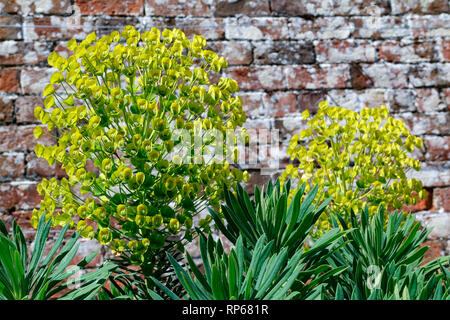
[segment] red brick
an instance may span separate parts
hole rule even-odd
[[[38,106],[43,106],[44,98],[37,96],[21,96],[16,99],[15,104],[15,110],[16,122],[19,123],[39,122],[34,115],[34,108]]]
[[[254,16],[270,16],[271,14],[268,0],[239,1],[219,0],[215,0],[215,9],[214,16],[233,16],[237,15]]]
[[[42,198],[38,193],[36,189],[38,183],[34,182],[13,182],[9,183],[0,183],[0,194],[2,194],[2,200],[0,203],[0,210],[10,211],[13,210],[22,210],[20,209],[29,210],[38,207]]]
[[[26,158],[27,165],[26,166],[26,171],[27,177],[33,178],[36,177],[41,177],[39,178],[45,177],[49,178],[54,177],[58,178],[67,177],[67,175],[63,169],[61,169],[61,163],[55,163],[54,165],[50,166],[47,161],[43,158],[39,158],[33,153],[29,153]]]
[[[448,188],[443,188],[439,189],[438,193],[440,198],[440,202],[443,210],[446,212],[450,212],[450,187],[446,187]]]
[[[429,247],[427,251],[425,253],[423,261],[420,265],[423,265],[430,261],[440,257],[441,255],[442,257],[443,250],[443,246],[441,242],[436,240],[434,241],[426,241],[420,246],[427,246]]]
[[[145,0],[145,9],[146,15],[155,16],[165,16],[170,17],[182,15],[187,16],[209,16],[211,12],[210,7],[207,1],[199,0],[184,1],[182,0],[168,0],[164,1],[154,0]]]
[[[427,0],[429,1],[411,0],[407,1],[403,0],[391,0],[392,13],[395,14],[416,13],[417,14],[433,14],[448,13],[449,9],[448,0]]]
[[[285,86],[283,67],[273,66],[254,66],[252,67],[232,67],[225,70],[226,74],[230,77],[234,79],[239,82],[240,89],[246,90],[265,89],[271,90],[284,88]]]
[[[432,61],[434,58],[434,43],[431,41],[418,41],[414,42],[410,41],[386,41],[381,43],[378,48],[379,52],[379,58],[391,62],[399,62],[406,63],[411,62],[411,63],[427,61]]]
[[[0,43],[0,65],[34,65],[46,61],[48,56],[50,53],[49,44],[36,42],[32,43],[19,42],[15,41],[6,41]]]
[[[23,177],[24,173],[24,153],[4,153],[0,155],[0,179],[9,178],[19,178]]]
[[[0,122],[4,122],[8,123],[12,121],[13,117],[14,107],[14,100],[12,97],[4,96],[0,96]]]
[[[427,151],[426,156],[426,160],[437,161],[445,161],[450,160],[450,136],[426,136],[424,139],[424,144]]]
[[[219,42],[214,42],[208,43],[208,47],[213,51],[217,52],[220,56],[224,56],[227,61],[229,65],[249,65],[252,61],[252,47],[250,43],[246,41],[221,41]]]
[[[442,90],[442,94],[443,100],[445,104],[446,106],[447,104],[447,111],[450,111],[450,88],[445,88]]]
[[[4,69],[0,70],[0,91],[7,92],[18,92],[19,90],[19,70],[15,69]]]
[[[442,39],[441,46],[441,53],[443,60],[449,62],[450,60],[450,40],[446,39]]]
[[[21,25],[23,20],[21,16],[2,16],[4,15],[0,16],[0,25],[4,25],[0,28],[0,40],[13,40],[22,39]]]
[[[268,116],[273,117],[282,117],[288,114],[294,113],[298,112],[297,97],[296,93],[290,92],[271,92],[273,93],[268,93],[264,95],[264,106],[267,111]]]
[[[120,1],[100,0],[75,0],[75,4],[79,9],[82,15],[101,15],[105,14],[110,15],[140,15],[143,13],[144,5],[144,0],[124,0]]]
[[[15,0],[9,0],[3,2],[5,6],[0,10],[7,13],[17,13],[27,15],[31,13],[56,14],[70,14],[72,11],[71,4],[71,0],[55,0],[45,1],[40,4],[36,1],[27,2]]]
[[[342,88],[346,87],[346,82],[349,78],[349,69],[348,65],[312,65],[290,66],[286,68],[287,80],[287,87],[290,89],[312,89],[335,88]]]
[[[413,212],[411,213],[428,210],[432,208],[433,196],[433,190],[431,189],[427,189],[427,193],[426,198],[422,200],[418,199],[418,200],[417,204],[413,205],[404,206],[402,210],[406,212]],[[417,193],[414,192],[413,196],[417,197]]]
[[[314,48],[312,42],[286,41],[267,41],[263,42],[255,42],[254,57],[254,64],[279,64],[283,65],[296,64],[309,64],[315,62]]]
[[[34,150],[35,145],[39,142],[40,144],[49,145],[54,143],[54,139],[44,135],[38,140],[35,139],[33,135],[33,131],[36,126],[32,125],[18,126],[13,125],[9,126],[0,126],[0,152],[19,151],[29,151]]]

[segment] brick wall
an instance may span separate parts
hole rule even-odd
[[[396,118],[404,119],[414,134],[424,138],[425,150],[416,154],[423,163],[423,170],[415,176],[423,181],[429,196],[412,209],[428,224],[435,227],[429,242],[431,255],[450,254],[450,113],[450,2],[446,0],[348,0],[344,1],[318,0],[123,0],[119,1],[97,0],[42,0],[34,1],[0,0],[0,217],[8,221],[14,217],[25,227],[29,228],[30,211],[39,204],[40,199],[34,187],[42,177],[62,176],[61,170],[47,165],[45,160],[36,158],[32,150],[35,144],[32,133],[36,124],[32,108],[42,103],[41,92],[52,71],[45,61],[52,49],[65,55],[63,46],[70,38],[81,39],[94,30],[101,36],[130,23],[141,30],[155,26],[180,28],[188,35],[200,34],[207,38],[210,47],[226,57],[231,66],[224,73],[239,81],[246,111],[249,117],[247,127],[280,129],[282,139],[281,153],[285,154],[286,145],[292,134],[300,129],[300,113],[306,109],[314,112],[318,102],[327,99],[332,103],[358,110],[365,106],[387,105]],[[251,183],[265,183],[270,176],[260,175],[257,166],[252,168]],[[93,242],[82,242],[85,250],[97,245]],[[281,165],[285,166],[288,161],[283,157]]]

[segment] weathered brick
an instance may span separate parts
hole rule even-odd
[[[351,25],[353,29],[351,33],[351,37],[358,38],[382,39],[391,38],[402,38],[412,36],[412,30],[409,26],[407,21],[406,21],[400,16],[367,16],[365,17],[353,17],[349,19],[349,25]]]
[[[19,71],[18,69],[14,69],[8,68],[9,69],[4,69],[0,70],[0,91],[7,92],[18,92],[19,90]]]
[[[26,69],[22,70],[20,80],[23,94],[37,94],[42,95],[44,89],[46,85],[50,82],[50,78],[53,73],[58,70],[52,68],[34,68],[30,69]]]
[[[415,90],[417,95],[416,99],[417,109],[421,112],[433,112],[445,110],[447,106],[441,102],[441,99],[438,90],[433,88],[421,88]]]
[[[448,188],[440,188],[436,189],[438,196],[439,196],[441,208],[446,212],[450,212],[450,187],[446,187]]]
[[[264,103],[264,106],[267,111],[267,115],[271,117],[282,117],[286,115],[294,113],[298,113],[297,96],[294,92],[278,92],[274,92],[265,94],[263,99]]]
[[[415,13],[420,14],[431,14],[448,13],[449,9],[448,0],[429,0],[425,1],[417,0],[391,0],[392,13],[395,14]]]
[[[376,46],[371,42],[363,40],[332,40],[328,41],[319,41],[315,46],[317,61],[321,63],[339,63],[362,62],[374,62],[376,57]]]
[[[42,198],[38,193],[36,189],[38,183],[34,182],[25,181],[23,182],[14,182],[0,183],[0,194],[2,194],[2,200],[0,203],[0,211],[22,210],[29,210],[39,206],[40,201]]]
[[[144,0],[124,0],[120,1],[98,0],[75,0],[74,4],[79,8],[81,14],[86,15],[104,15],[102,14],[111,15],[140,15],[143,13],[144,5]]]
[[[44,40],[69,40],[73,38],[79,40],[85,39],[88,34],[94,31],[93,25],[93,17],[85,17],[74,15],[76,16],[52,16],[34,17],[30,20],[25,22],[23,27],[24,37],[27,41]]]
[[[310,1],[302,0],[298,0],[294,1],[290,0],[271,0],[271,7],[274,13],[278,15],[293,16],[304,16],[327,15],[378,15],[385,14],[390,12],[389,0],[361,1],[357,0],[343,1],[330,1],[314,0]]]
[[[437,161],[445,161],[450,160],[450,136],[426,136],[424,139],[424,144],[427,151],[426,156],[426,160]]]
[[[244,111],[249,118],[252,119],[257,117],[264,116],[266,115],[266,111],[264,107],[263,99],[264,93],[260,92],[243,92],[238,95],[242,98],[243,103],[243,107]]]
[[[48,163],[44,158],[39,158],[33,153],[26,155],[26,173],[27,177],[34,178],[38,178],[45,177],[49,178],[54,177],[58,178],[67,177],[67,175],[63,169],[61,169],[61,164],[57,163],[51,166]]]
[[[422,87],[445,86],[450,86],[450,77],[448,76],[450,73],[450,63],[437,63],[433,64],[429,63],[420,63],[422,64],[415,65],[411,67],[409,75],[409,80],[412,85],[416,87]]]
[[[269,4],[269,0],[253,0],[249,1],[243,0],[214,0],[215,6],[215,10],[214,15],[219,16],[233,16],[237,15],[254,16],[267,16],[271,14]]]
[[[130,25],[134,26],[136,29],[142,31],[143,27],[142,21],[136,16],[113,16],[104,15],[96,17],[94,24],[95,28],[94,32],[95,31],[98,37],[103,37],[101,36],[109,35],[115,30],[119,31],[123,29],[123,26]],[[149,24],[153,27],[154,25],[155,27],[159,24]]]
[[[34,115],[34,108],[38,106],[43,107],[44,98],[37,96],[21,96],[16,99],[15,104],[15,108],[16,122],[21,123],[38,122]]]
[[[389,63],[375,63],[373,64],[362,64],[359,66],[353,64],[350,71],[351,75],[351,81],[352,87],[357,89],[370,87],[387,88],[400,88],[407,87],[409,66]]]
[[[304,120],[299,116],[295,117],[291,117],[277,118],[274,121],[274,128],[279,130],[279,135],[282,142],[289,142],[294,134],[297,134],[301,130],[306,128],[306,122],[308,122]]]
[[[1,8],[2,12],[11,13],[17,13],[22,15],[39,14],[68,14],[72,13],[71,0],[56,0],[32,1],[8,0],[8,1],[1,2],[5,5]]]
[[[238,81],[240,88],[246,90],[252,90],[263,89],[272,90],[285,88],[285,79],[283,69],[283,67],[277,66],[254,66],[250,67],[233,67],[226,69],[226,75]]]
[[[447,106],[447,111],[450,111],[450,88],[444,88],[442,91],[442,99]]]
[[[426,135],[430,134],[437,135],[444,135],[450,133],[450,114],[446,113],[432,113],[428,114],[420,113],[403,113],[398,115],[398,118],[403,120],[407,125],[411,131],[412,134],[417,135]]]
[[[413,112],[417,110],[416,102],[417,96],[416,91],[412,89],[386,89],[386,101],[387,99],[386,105],[389,105],[389,110],[394,113],[407,112]]]
[[[290,66],[286,67],[287,83],[287,87],[290,89],[312,89],[335,88],[342,88],[346,87],[346,82],[349,78],[349,69],[348,65],[342,64],[333,65],[325,64],[319,65],[312,65]]]
[[[14,98],[9,96],[0,96],[0,122],[5,122],[7,123],[12,121],[13,120],[14,106]]]
[[[24,153],[17,153],[13,152],[11,153],[6,153],[0,154],[0,180],[7,178],[19,178],[23,177],[24,173]]]
[[[335,105],[341,106],[358,112],[363,108],[370,107],[379,107],[384,104],[387,104],[386,93],[385,89],[377,89],[355,90],[339,90],[333,89],[328,92],[327,100],[328,100],[330,104]]]
[[[252,48],[251,44],[247,41],[222,41],[218,42],[212,42],[208,43],[210,50],[217,52],[219,55],[224,56],[227,61],[229,65],[247,65],[251,63],[253,59],[252,54]]]
[[[307,64],[315,62],[314,49],[312,42],[286,41],[269,41],[259,42],[260,41],[254,43],[255,48],[254,51],[254,64],[280,64],[284,65],[293,64]]]
[[[434,48],[434,43],[431,41],[420,41],[402,40],[400,41],[389,41],[381,42],[378,48],[379,52],[379,58],[386,61],[393,62],[412,63],[419,62],[430,61],[434,60],[435,55]]]
[[[261,40],[280,40],[289,38],[288,21],[286,18],[269,18],[261,17],[255,18],[242,17],[238,18],[225,18],[225,35],[227,39]]]
[[[50,53],[49,44],[40,42],[27,43],[15,41],[11,41],[0,42],[0,65],[34,65],[45,61]]]
[[[412,30],[412,34],[415,38],[430,37],[446,37],[450,36],[450,28],[448,27],[450,24],[450,14],[442,14],[438,15],[430,15],[418,16],[420,15],[405,16],[405,20],[408,24],[408,27]]]
[[[146,15],[155,16],[163,16],[170,17],[183,15],[186,16],[208,16],[211,14],[210,1],[200,0],[193,0],[189,1],[181,0],[145,0],[145,11]]]
[[[54,143],[54,140],[46,135],[44,135],[37,141],[33,135],[33,131],[36,126],[34,125],[29,125],[21,126],[11,125],[9,126],[0,126],[0,152],[21,151],[29,151],[34,150],[35,145],[39,142],[39,143],[47,145]]]
[[[450,186],[450,170],[445,167],[431,167],[422,165],[421,171],[413,171],[415,170],[410,171],[406,174],[408,178],[414,178],[420,180],[423,184],[424,187],[439,187]]]
[[[450,232],[450,213],[439,213],[437,214],[432,214],[424,216],[423,220],[426,227],[432,229],[428,239],[447,239]]]
[[[23,20],[22,17],[18,16],[2,16],[4,15],[0,16],[0,25],[2,25],[0,28],[0,40],[15,40],[22,39],[22,35],[21,26]]]
[[[353,30],[354,29],[348,18],[342,17],[318,17],[313,20],[302,18],[288,18],[289,36],[290,38],[300,40],[332,39],[347,39]]]
[[[312,91],[308,90],[300,90],[297,96],[297,101],[299,110],[302,112],[306,110],[313,113],[317,112],[318,108],[318,104],[323,101],[327,100],[327,92],[324,90],[316,90]]]
[[[224,20],[221,18],[208,18],[208,19],[193,17],[176,17],[174,23],[175,27],[181,30],[185,33],[187,37],[191,39],[195,34],[202,35],[205,39],[210,40],[221,40],[225,38],[225,33]]]
[[[440,50],[440,54],[443,60],[449,62],[450,62],[450,40],[448,39],[442,39],[440,44],[441,44]]]

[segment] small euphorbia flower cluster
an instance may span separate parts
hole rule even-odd
[[[360,113],[336,106],[331,106],[325,101],[320,103],[318,112],[312,117],[307,110],[301,115],[307,122],[307,128],[292,137],[287,152],[292,160],[299,160],[298,166],[288,165],[282,175],[282,180],[289,178],[299,181],[299,185],[305,182],[308,188],[317,183],[326,196],[333,199],[329,210],[322,215],[318,229],[319,233],[330,230],[330,219],[332,214],[340,215],[348,221],[352,209],[356,214],[366,203],[369,207],[370,214],[374,214],[381,203],[386,208],[401,209],[403,204],[415,204],[419,198],[424,198],[426,194],[421,182],[415,179],[407,179],[406,172],[411,169],[420,170],[420,162],[408,155],[416,148],[423,148],[422,139],[411,134],[402,121],[390,117],[386,105],[379,108],[363,108]],[[295,188],[290,193],[295,194]]]
[[[49,164],[60,163],[68,178],[44,180],[38,185],[38,192],[44,197],[39,208],[33,212],[31,222],[35,227],[42,214],[53,221],[54,226],[71,223],[84,238],[97,238],[101,244],[110,246],[115,254],[127,253],[136,261],[141,261],[146,250],[163,248],[169,236],[181,235],[188,240],[192,238],[193,216],[200,205],[207,203],[218,208],[225,186],[229,188],[235,183],[248,179],[248,173],[239,171],[225,159],[205,159],[194,149],[182,158],[172,152],[181,139],[174,139],[172,135],[175,129],[185,129],[193,135],[201,135],[203,131],[213,129],[223,132],[241,127],[246,118],[240,97],[234,95],[239,89],[236,80],[222,77],[216,84],[210,82],[210,74],[228,66],[226,60],[206,48],[206,40],[196,34],[191,42],[179,29],[161,31],[157,28],[141,33],[129,25],[120,33],[116,31],[99,39],[91,32],[84,41],[69,40],[66,47],[73,52],[67,59],[52,51],[47,62],[58,70],[52,76],[44,91],[44,107],[35,107],[34,114],[46,128],[37,127],[34,133],[37,139],[43,134],[51,135],[52,130],[56,132],[57,144],[48,146],[38,144],[35,149],[36,156],[45,158]],[[200,227],[207,230],[211,218],[200,219]],[[224,153],[232,154],[233,146],[226,146]],[[89,170],[88,161],[94,165]]]

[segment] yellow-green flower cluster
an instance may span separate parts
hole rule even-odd
[[[47,62],[58,70],[52,76],[44,91],[44,107],[35,107],[34,114],[48,130],[37,127],[34,133],[36,138],[53,130],[57,132],[57,144],[48,146],[38,144],[35,149],[37,156],[45,158],[49,164],[60,163],[67,174],[67,179],[43,181],[38,186],[39,193],[44,196],[39,210],[33,211],[32,224],[36,226],[40,216],[44,214],[53,220],[53,225],[63,225],[69,222],[86,238],[97,238],[100,243],[111,246],[114,253],[128,253],[137,262],[147,250],[162,248],[169,236],[183,234],[185,240],[191,238],[192,219],[196,209],[206,201],[217,207],[223,195],[223,188],[247,178],[248,174],[232,168],[226,160],[206,161],[193,151],[187,155],[196,162],[169,156],[179,141],[172,139],[173,129],[183,129],[198,135],[202,130],[215,129],[223,133],[240,127],[246,120],[240,97],[234,95],[239,89],[236,80],[221,77],[218,83],[210,83],[210,74],[228,66],[226,60],[206,48],[206,39],[197,35],[190,40],[178,29],[160,31],[157,27],[140,34],[133,26],[128,26],[120,33],[116,31],[99,39],[92,33],[79,43],[71,39],[66,47],[74,53],[66,58],[52,51]],[[209,219],[200,222],[207,229]]]
[[[336,106],[331,106],[325,101],[320,103],[318,112],[312,117],[307,110],[301,115],[307,122],[307,128],[292,137],[287,152],[292,160],[299,160],[298,166],[289,165],[282,174],[282,180],[289,178],[296,180],[300,185],[305,182],[308,187],[318,184],[321,191],[333,199],[329,211],[322,215],[318,231],[329,231],[331,214],[337,214],[348,220],[351,209],[356,213],[367,204],[372,215],[381,203],[385,208],[401,209],[403,205],[416,204],[418,196],[424,199],[425,193],[419,180],[407,179],[406,172],[411,169],[420,170],[420,162],[407,155],[417,148],[423,148],[422,139],[411,134],[402,121],[390,117],[387,107],[361,109],[360,113]],[[294,188],[291,193],[296,193]]]

